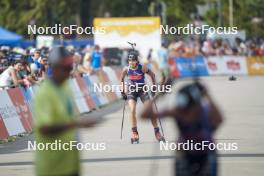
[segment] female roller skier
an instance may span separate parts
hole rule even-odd
[[[154,86],[156,83],[155,78],[155,74],[145,65],[141,65],[138,60],[138,55],[136,51],[132,51],[128,56],[128,61],[129,65],[123,69],[121,76],[122,91],[121,93],[124,100],[128,100],[128,102],[131,112],[130,116],[131,120],[132,128],[132,134],[131,143],[133,144],[134,142],[139,143],[139,135],[137,127],[136,112],[137,99],[139,97],[144,105],[150,100],[150,96],[149,96],[148,92],[146,92],[144,88],[145,84],[145,74],[147,74],[151,77],[152,83]],[[154,133],[156,138],[159,142],[161,141],[165,141],[164,137],[161,135],[157,122],[157,116],[154,117],[150,119],[154,128]],[[128,82],[127,93],[125,90],[125,82],[124,80],[127,75]]]

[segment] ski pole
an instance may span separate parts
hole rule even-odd
[[[125,108],[126,104],[126,100],[124,100],[123,111],[122,121],[121,126],[121,134],[120,138],[122,139],[123,127],[124,122]]]
[[[161,130],[163,137],[165,137],[164,134],[163,128],[160,117],[158,117],[159,122]],[[153,101],[153,102],[157,112],[158,114],[158,109],[154,98]]]

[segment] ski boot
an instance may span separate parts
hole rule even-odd
[[[132,129],[132,133],[131,144],[137,143],[138,145],[139,141],[139,135],[136,127],[135,127],[133,128]]]
[[[159,128],[155,128],[154,130],[155,132],[155,136],[159,143],[160,142],[165,142],[165,138],[163,137],[159,131]]]

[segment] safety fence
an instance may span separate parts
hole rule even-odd
[[[223,75],[264,75],[264,57],[221,56],[207,57],[198,56],[193,58],[174,58],[169,60],[170,69],[173,76],[178,77],[206,76]],[[6,90],[0,90],[0,139],[6,139],[11,136],[23,133],[28,133],[32,132],[32,124],[33,120],[32,113],[32,104],[33,98],[38,86],[34,86],[26,89],[21,87],[19,87]],[[122,97],[119,91],[95,91],[94,86],[102,84],[102,86],[107,85],[119,85],[119,78],[121,74],[121,68],[103,67],[102,70],[93,75],[73,78],[68,81],[73,94],[75,104],[80,114],[89,112],[97,108],[113,102]]]
[[[169,60],[170,66],[171,74],[176,77],[181,77],[202,76],[206,76],[229,75],[264,75],[264,57],[254,57],[232,56],[215,56],[209,57],[197,56],[193,58],[185,58],[177,57]]]
[[[33,98],[38,86],[34,86],[26,89],[22,87],[13,88],[5,90],[0,90],[0,139],[6,139],[10,136],[26,133],[31,133],[33,129],[32,123],[33,125],[32,106]],[[72,92],[75,104],[80,114],[89,112],[100,107],[113,102],[122,97],[118,91],[111,91],[107,92],[103,91],[94,91],[95,83],[99,84],[106,85],[119,85],[119,78],[121,74],[121,69],[119,68],[103,67],[102,70],[93,75],[73,78],[69,80],[69,85]]]

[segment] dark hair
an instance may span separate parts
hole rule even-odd
[[[97,50],[100,49],[99,45],[95,45],[95,49]]]
[[[23,66],[28,66],[30,64],[26,61],[24,60],[22,61],[21,62]]]
[[[14,60],[16,61],[12,61],[11,64],[13,66],[19,63],[23,64],[22,63],[22,60]]]
[[[42,54],[41,53],[41,51],[37,49],[37,51],[36,49],[34,53]]]

